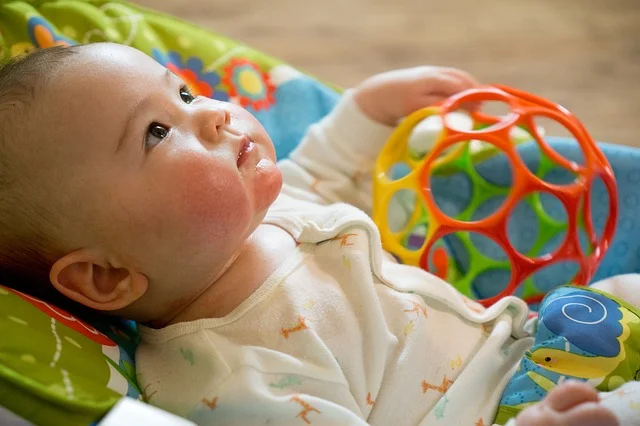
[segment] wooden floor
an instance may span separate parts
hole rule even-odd
[[[370,74],[384,70],[421,64],[437,64],[461,67],[475,74],[482,82],[507,84],[535,93],[562,104],[578,116],[597,140],[640,146],[640,0],[292,0],[136,0],[141,4],[176,15],[233,38],[238,39],[325,79],[344,86],[352,85]]]

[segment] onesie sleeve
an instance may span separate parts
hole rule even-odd
[[[300,196],[322,204],[345,202],[353,205],[370,214],[372,202],[372,189],[371,174],[378,154],[393,131],[393,128],[374,121],[361,111],[354,99],[352,91],[347,91],[332,112],[319,122],[311,126],[300,145],[292,152],[289,158],[278,162],[283,175],[285,186],[283,190],[293,196]]]

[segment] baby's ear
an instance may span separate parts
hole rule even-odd
[[[56,261],[50,271],[50,281],[56,289],[67,297],[90,308],[102,311],[112,311],[124,308],[140,298],[146,291],[148,287],[148,279],[142,274],[136,271],[120,267],[115,267],[99,252],[88,249],[80,249],[64,256]]]

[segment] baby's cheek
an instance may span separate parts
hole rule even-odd
[[[185,168],[179,179],[175,179],[176,212],[182,224],[188,225],[189,232],[196,238],[200,237],[204,238],[221,237],[230,232],[240,232],[243,225],[250,220],[250,213],[246,193],[237,176],[222,168],[214,168],[210,165],[194,162]]]

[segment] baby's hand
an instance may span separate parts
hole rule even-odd
[[[395,126],[400,119],[421,108],[432,105],[458,92],[477,86],[476,80],[465,72],[457,69],[431,66],[423,66],[412,68],[392,71],[376,75],[366,80],[355,89],[354,98],[362,111],[374,120],[386,125]]]
[[[516,419],[516,426],[617,426],[619,423],[612,411],[599,403],[599,397],[597,391],[585,383],[574,381],[569,381],[551,390],[544,400],[537,404],[530,406],[519,414]]]

